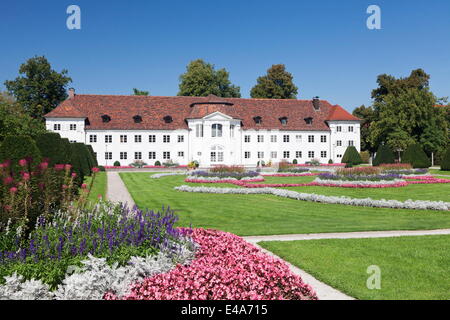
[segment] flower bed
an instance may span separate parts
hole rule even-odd
[[[293,177],[310,176],[315,176],[320,174],[318,173],[313,173],[308,172],[304,173],[281,173],[265,174],[261,174],[261,176],[274,177]]]
[[[185,179],[185,182],[194,183],[235,183],[239,181],[252,182],[261,182],[265,181],[263,177],[262,176],[250,177],[245,177],[240,179],[232,178],[207,177],[203,177],[199,177],[189,178]]]
[[[403,187],[408,185],[408,182],[400,179],[386,180],[378,180],[374,181],[368,180],[354,180],[356,181],[349,180],[332,180],[324,179],[323,180],[321,176],[315,180],[310,184],[313,185],[332,187],[355,188],[374,188]]]
[[[392,181],[399,180],[402,176],[395,174],[373,174],[369,175],[355,174],[356,175],[350,174],[343,174],[335,173],[337,174],[327,173],[322,173],[318,175],[321,180],[332,181],[351,181],[357,182],[364,181],[373,182]]]
[[[194,171],[189,173],[189,175],[194,177],[197,178],[206,178],[227,179],[225,178],[240,180],[246,178],[251,178],[258,177],[260,173],[253,171],[245,171],[241,172],[235,171],[237,172],[227,171]]]
[[[337,204],[357,206],[387,208],[402,209],[433,210],[446,211],[450,210],[450,202],[436,201],[407,200],[402,202],[397,200],[377,200],[369,198],[362,199],[360,198],[353,198],[341,196],[329,196],[307,193],[301,193],[284,189],[268,188],[270,187],[260,188],[228,188],[206,187],[192,187],[185,185],[173,188],[176,190],[184,192],[204,193],[225,194],[271,194],[277,196],[299,200],[332,204]]]
[[[280,260],[263,253],[254,246],[246,242],[241,238],[232,234],[221,231],[198,229],[192,231],[192,239],[201,246],[197,252],[195,260],[189,265],[185,266],[180,265],[170,272],[156,275],[132,286],[130,294],[123,299],[136,300],[273,300],[316,300],[317,296],[310,286],[304,283],[300,277],[292,273],[287,265]],[[105,295],[105,299],[118,299],[115,294],[109,293]]]

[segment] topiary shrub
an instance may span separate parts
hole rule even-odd
[[[401,161],[403,163],[407,163],[411,164],[414,168],[428,168],[432,165],[430,160],[419,144],[412,144],[407,148],[403,154]]]
[[[59,134],[54,132],[47,132],[38,135],[35,139],[36,145],[40,151],[42,158],[45,158],[49,160],[49,165],[53,166],[56,164],[65,164],[67,159],[64,153],[64,147],[63,142]]]
[[[154,165],[157,166],[161,166],[161,162],[160,161],[156,161]]]
[[[62,164],[69,164],[71,160],[71,152],[72,154],[71,144],[68,138],[62,138],[61,140],[63,156],[63,162],[59,163]]]
[[[297,159],[294,159],[292,163],[294,164],[298,164],[298,163]]]
[[[10,160],[11,162],[9,167],[13,175],[18,174],[21,169],[19,165],[19,160],[26,159],[28,167],[28,171],[31,171],[31,168],[40,163],[42,158],[39,150],[36,145],[35,141],[31,138],[27,136],[7,136],[3,141],[0,146],[0,162]]]
[[[106,170],[104,166],[98,166],[98,167],[101,172],[105,172]]]
[[[113,165],[114,166],[121,166],[121,163],[119,161],[115,161]]]
[[[378,148],[377,152],[372,164],[374,166],[378,166],[381,164],[386,164],[395,163],[395,158],[394,154],[390,148],[386,145],[380,145]]]
[[[361,159],[360,155],[357,150],[356,147],[352,146],[348,146],[346,150],[341,161],[343,163],[354,165],[357,165],[362,163],[362,159]]]
[[[448,171],[450,171],[450,147],[449,147],[444,154],[441,163],[441,170]]]
[[[70,143],[70,146],[69,144],[71,150],[69,163],[72,165],[72,171],[77,174],[77,176],[75,180],[78,185],[80,185],[83,183],[85,174],[84,173],[82,162],[83,155],[81,153],[80,155],[80,150],[76,143]]]
[[[93,160],[93,165],[94,167],[98,167],[98,162],[94,151],[91,145],[86,145],[87,148],[90,153]]]
[[[361,151],[360,154],[361,160],[362,158],[362,163],[368,164],[370,159],[370,155],[369,151]]]
[[[329,159],[328,162],[328,164],[333,164],[334,163],[332,159]]]

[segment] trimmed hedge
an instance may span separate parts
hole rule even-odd
[[[355,146],[348,146],[341,161],[343,163],[354,165],[357,165],[362,163],[362,159]]]
[[[441,163],[441,170],[450,171],[450,147],[449,147],[444,154]]]
[[[382,164],[388,164],[395,163],[395,157],[393,151],[386,145],[380,145],[378,148],[377,152],[372,164],[374,166],[378,166]]]
[[[3,141],[0,146],[0,162],[4,162],[6,160],[11,160],[11,165],[10,167],[13,174],[18,174],[20,170],[20,167],[18,163],[20,159],[26,159],[32,163],[27,164],[33,166],[40,164],[42,158],[41,153],[36,145],[35,141],[31,137],[25,136],[7,136]]]
[[[89,176],[91,173],[92,166],[91,165],[91,161],[89,156],[89,152],[85,144],[76,142],[77,143],[72,143],[75,145],[75,149],[78,154],[81,166],[81,170],[82,170],[84,176]]]
[[[86,145],[86,146],[92,157],[93,161],[94,167],[98,167],[98,162],[94,151],[91,145]]]
[[[68,159],[67,155],[65,153],[65,147],[63,141],[58,133],[51,132],[47,132],[39,135],[35,138],[36,144],[40,151],[43,158],[49,159],[49,165],[53,166],[56,164],[63,164],[67,163]]]
[[[430,160],[419,144],[411,144],[405,151],[402,157],[402,163],[407,163],[411,164],[414,168],[428,168],[432,165]]]
[[[76,143],[71,143],[69,144],[70,150],[70,160],[69,162],[72,166],[72,171],[76,173],[77,175],[76,181],[78,185],[82,184],[84,180],[84,171],[82,167],[82,155],[80,155],[80,151],[79,148]]]

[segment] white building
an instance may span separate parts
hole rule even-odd
[[[198,160],[201,166],[209,166],[217,164],[235,164],[254,166],[260,161],[278,162],[284,159],[292,162],[295,158],[300,164],[315,159],[327,164],[330,159],[339,164],[347,146],[354,145],[360,152],[360,119],[356,118],[339,106],[317,98],[309,100],[252,99],[208,97],[178,97],[94,95],[76,95],[72,88],[69,92],[69,98],[45,116],[47,129],[59,133],[63,138],[92,145],[100,165],[112,165],[116,160],[125,166],[139,159],[153,166],[157,160],[161,163],[171,160],[185,166],[189,161]]]

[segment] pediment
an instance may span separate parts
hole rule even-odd
[[[205,120],[232,120],[233,118],[223,113],[217,111],[212,113],[211,113],[202,118]]]

